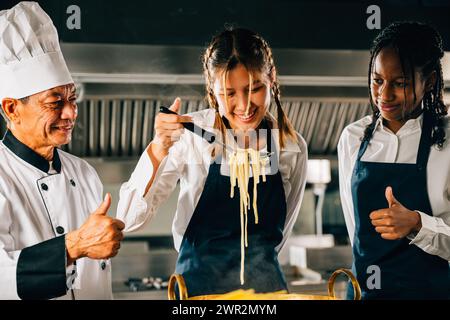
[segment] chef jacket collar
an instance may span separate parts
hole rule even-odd
[[[21,142],[8,130],[7,131],[3,139],[4,145],[8,147],[11,151],[23,160],[37,168],[42,171],[48,173],[50,169],[50,163],[43,157]],[[59,173],[60,173],[61,169],[61,163],[56,146],[54,150],[52,165],[53,169]]]

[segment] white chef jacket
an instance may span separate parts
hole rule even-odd
[[[430,254],[437,255],[450,261],[450,146],[448,142],[450,138],[449,118],[445,117],[446,139],[443,149],[439,151],[436,146],[431,147],[427,167],[427,188],[432,210],[432,216],[418,211],[421,217],[422,227],[419,232],[408,235],[411,245],[415,245]],[[378,119],[373,136],[361,160],[372,162],[399,163],[416,163],[417,154],[422,130],[423,114],[417,118],[408,120],[396,134],[383,125],[382,118]],[[344,129],[338,144],[340,196],[346,224],[351,242],[353,243],[355,224],[353,203],[351,189],[351,178],[365,128],[372,120],[372,116],[367,116],[351,124]],[[414,211],[416,208],[407,208]]]
[[[120,191],[120,198],[117,211],[117,218],[123,220],[126,226],[124,231],[132,231],[140,228],[153,217],[157,210],[173,191],[178,181],[180,181],[180,191],[178,199],[178,204],[172,227],[175,249],[179,250],[185,232],[203,191],[212,158],[211,153],[214,147],[204,139],[185,129],[180,139],[170,149],[169,153],[161,162],[149,191],[144,197],[145,189],[153,174],[153,165],[146,151],[142,155],[129,181],[123,184]],[[279,136],[277,130],[271,130],[279,161],[279,170],[281,174],[287,205],[287,213],[282,242],[276,249],[280,250],[291,232],[298,215],[303,197],[306,179],[307,153],[307,147],[303,138],[298,134],[298,143],[289,140],[280,152],[279,143]],[[193,122],[211,132],[215,121],[215,111],[211,109],[206,109],[189,115],[193,118]],[[226,175],[230,168],[222,161],[221,170],[222,174]],[[266,167],[266,173],[271,174],[270,169]],[[232,141],[232,137],[226,141]]]
[[[66,252],[63,235],[81,226],[92,212],[96,210],[102,201],[102,185],[96,171],[83,160],[55,148],[54,159],[51,165],[42,157],[21,143],[8,131],[0,145],[0,299],[13,299],[24,298],[19,291],[41,291],[56,285],[65,290],[59,299],[112,299],[110,262],[83,258],[76,261],[76,266],[66,268]],[[50,248],[46,243],[54,243]]]

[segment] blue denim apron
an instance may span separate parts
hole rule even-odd
[[[257,204],[259,215],[259,223],[255,224],[253,208],[248,211],[248,246],[245,250],[245,284],[240,286],[241,238],[240,209],[239,193],[236,189],[234,198],[230,198],[230,178],[220,174],[220,161],[215,161],[210,166],[204,189],[183,237],[176,266],[176,273],[182,274],[185,280],[189,296],[224,293],[238,289],[254,288],[256,292],[268,292],[286,289],[286,283],[278,261],[278,254],[275,248],[282,241],[286,215],[286,202],[281,175],[279,171],[266,176],[266,183],[261,180],[257,187]],[[249,180],[250,204],[253,200],[253,176]],[[277,164],[278,160],[275,152],[271,159],[271,163]],[[266,141],[272,141],[269,128]],[[271,151],[269,143],[267,151]]]
[[[450,282],[449,277],[449,265],[447,261],[437,256],[427,253],[415,245],[410,245],[407,238],[396,240],[384,240],[372,224],[369,216],[372,211],[389,207],[384,193],[387,186],[391,186],[395,197],[402,205],[411,210],[416,210],[432,215],[432,211],[427,190],[427,164],[430,151],[431,139],[431,122],[428,113],[424,112],[423,125],[416,164],[368,162],[360,161],[370,141],[362,141],[351,181],[355,220],[355,229],[353,249],[353,271],[356,275],[362,290],[362,299],[449,299]],[[381,289],[376,289],[371,285],[373,278],[369,278],[369,287],[366,280],[374,273],[367,268],[373,265],[378,266],[380,270]],[[353,290],[351,284],[346,298],[353,299]]]

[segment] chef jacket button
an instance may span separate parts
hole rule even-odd
[[[72,284],[74,284],[75,280],[74,278],[72,281]]]
[[[64,229],[62,226],[58,226],[57,225],[56,230],[58,234],[63,234],[65,230]]]
[[[106,266],[106,262],[105,264],[104,260],[101,264],[101,269],[104,270],[105,270]]]
[[[423,166],[422,165],[418,165],[418,169],[420,172],[423,168]]]
[[[74,270],[72,270],[71,274],[74,275],[76,271]]]
[[[47,192],[48,188],[47,184],[43,183],[42,182],[41,187],[45,192],[46,190]]]
[[[75,181],[72,179],[70,179],[70,182],[73,187],[77,186],[76,185]]]

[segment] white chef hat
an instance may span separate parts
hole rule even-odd
[[[50,18],[37,2],[21,2],[11,9],[0,11],[0,100],[7,97],[19,99],[62,85],[74,83],[68,70],[59,45],[58,33]]]

